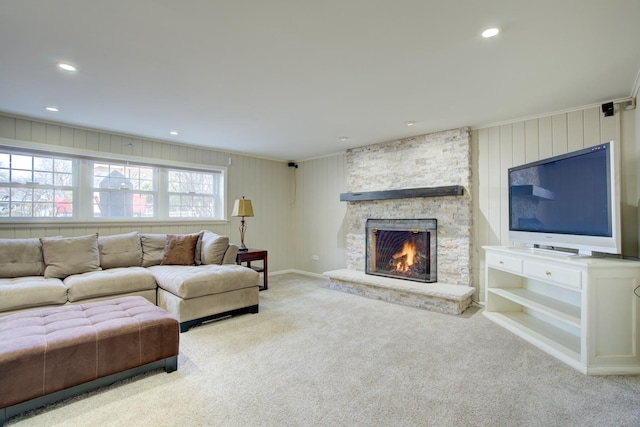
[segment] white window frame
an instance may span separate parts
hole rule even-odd
[[[226,214],[227,198],[227,168],[222,166],[212,166],[171,161],[155,160],[144,159],[133,156],[104,153],[97,153],[89,150],[71,149],[64,147],[58,147],[54,150],[45,144],[17,142],[0,137],[0,149],[5,152],[35,156],[56,157],[75,160],[78,168],[74,169],[76,188],[73,207],[73,215],[69,217],[30,217],[0,218],[0,226],[9,224],[24,223],[47,223],[80,225],[84,223],[116,223],[120,224],[133,223],[163,223],[192,222],[225,223],[229,221]],[[93,180],[93,162],[119,164],[130,162],[138,166],[155,168],[157,172],[157,179],[155,184],[154,211],[154,217],[94,217]],[[200,173],[220,173],[215,194],[213,217],[169,217],[167,174],[169,170],[179,170]]]

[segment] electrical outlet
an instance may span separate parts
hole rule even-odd
[[[317,255],[312,255],[312,259],[313,261],[317,261],[319,260],[319,256]]]

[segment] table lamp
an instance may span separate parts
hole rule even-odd
[[[241,221],[239,229],[241,242],[238,251],[246,251],[249,249],[245,246],[244,239],[246,228],[245,217],[253,217],[254,215],[251,200],[247,199],[243,196],[242,199],[236,199],[233,206],[232,216],[237,217],[241,217]]]

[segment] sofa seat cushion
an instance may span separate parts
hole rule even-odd
[[[158,265],[147,268],[153,275],[159,287],[181,298],[186,299],[221,293],[259,285],[259,274],[253,270],[243,266],[233,265],[167,266]]]
[[[64,284],[67,288],[67,294],[69,302],[74,302],[97,297],[124,294],[131,292],[153,289],[157,288],[154,277],[146,268],[140,267],[123,267],[91,272],[69,276],[64,279]]]
[[[61,279],[47,279],[42,276],[25,276],[27,277],[9,278],[0,279],[0,312],[17,310],[25,308],[35,307],[58,304],[65,304],[67,300],[67,290]]]

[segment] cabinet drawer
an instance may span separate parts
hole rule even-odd
[[[560,285],[575,288],[581,288],[581,270],[571,269],[564,266],[559,267],[554,265],[549,265],[541,263],[529,261],[525,261],[523,267],[523,272],[525,276],[540,279]]]
[[[486,257],[486,261],[487,265],[496,268],[520,274],[522,273],[522,259],[509,256],[501,255],[503,254],[488,253]]]

